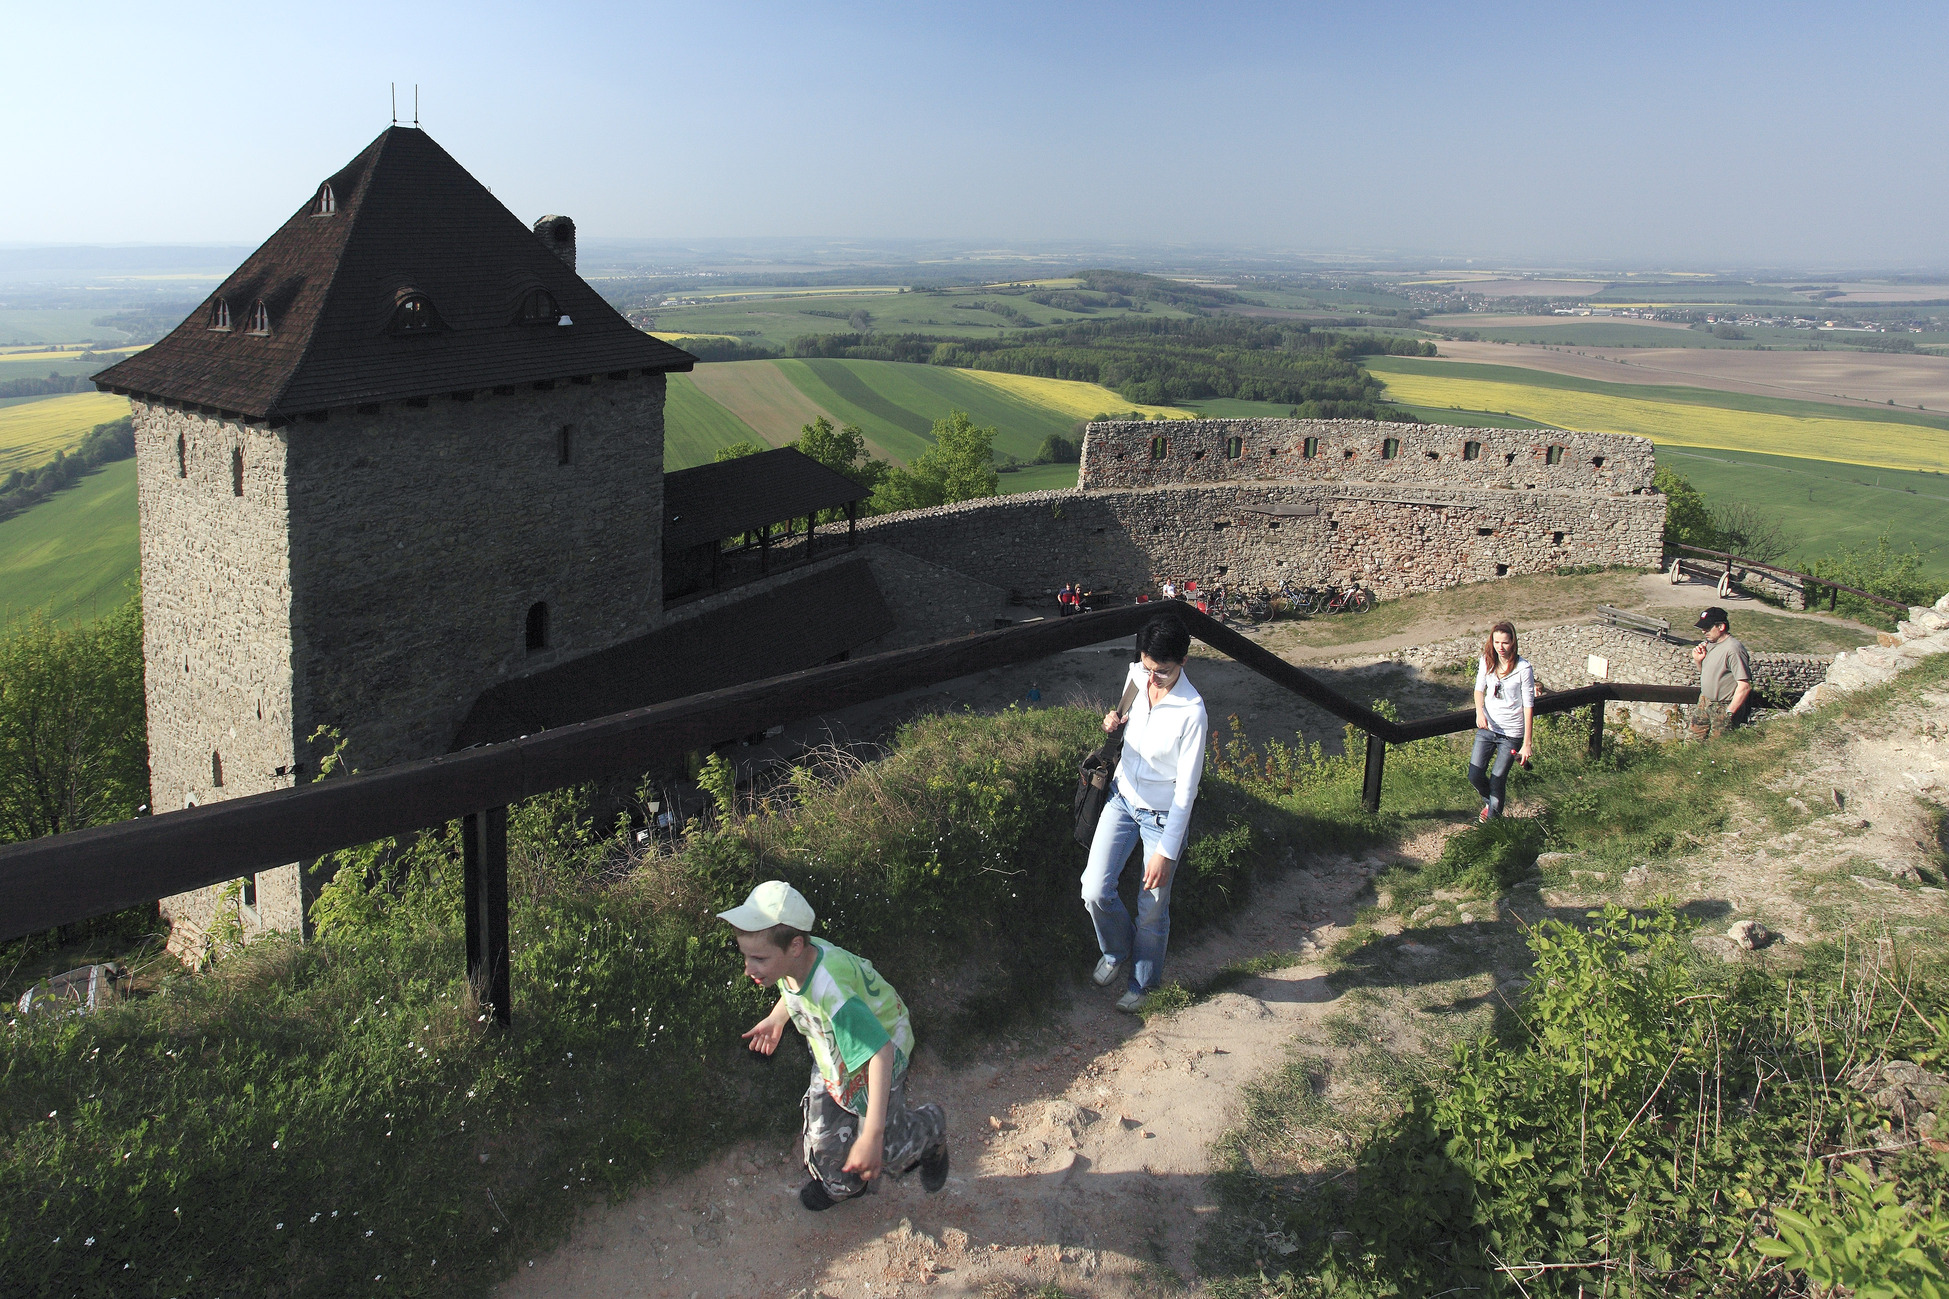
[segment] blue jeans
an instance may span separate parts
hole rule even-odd
[[[1128,990],[1143,993],[1159,987],[1169,928],[1169,901],[1172,879],[1158,889],[1140,889],[1135,924],[1117,888],[1134,846],[1141,842],[1140,870],[1161,841],[1166,813],[1132,807],[1120,792],[1114,792],[1102,810],[1081,882],[1081,896],[1094,924],[1101,952],[1129,970]]]
[[[1504,805],[1507,776],[1520,740],[1503,735],[1493,730],[1477,728],[1468,774],[1470,782],[1484,800],[1492,815],[1500,815]]]

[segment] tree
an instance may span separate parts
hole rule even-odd
[[[1037,460],[1044,463],[1055,464],[1077,463],[1080,458],[1080,444],[1057,433],[1050,433],[1044,440],[1037,453]]]
[[[1704,496],[1682,476],[1664,465],[1655,470],[1653,487],[1667,497],[1667,511],[1663,542],[1668,548],[1687,545],[1720,550],[1720,539]]]
[[[37,617],[0,640],[0,842],[24,840],[128,818],[147,800],[148,782],[140,604],[133,598],[116,611],[82,628],[61,628]]]
[[[1711,510],[1712,525],[1721,543],[1718,547],[1759,563],[1771,563],[1785,555],[1790,548],[1790,539],[1778,517],[1743,501],[1715,505]]]
[[[823,415],[802,427],[800,437],[788,445],[833,470],[855,481],[870,492],[876,488],[890,467],[887,461],[873,459],[866,449],[863,431],[854,424],[836,428],[828,418]]]
[[[874,321],[873,315],[863,307],[853,311],[847,319],[857,333],[864,334],[871,332]]]
[[[873,495],[874,511],[884,513],[923,508],[998,495],[999,480],[993,464],[993,442],[999,430],[977,426],[965,412],[955,410],[932,426],[934,445],[905,468],[890,468]]]
[[[714,455],[714,462],[724,462],[753,455],[761,454],[769,448],[746,439],[718,448]]]

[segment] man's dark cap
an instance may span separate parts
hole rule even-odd
[[[1713,606],[1704,610],[1697,621],[1695,627],[1702,630],[1708,629],[1715,625],[1724,624],[1729,625],[1729,616],[1724,608]]]

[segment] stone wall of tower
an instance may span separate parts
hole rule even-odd
[[[287,477],[288,430],[270,430],[135,399],[132,403],[136,445],[145,653],[145,681],[152,805],[159,812],[287,787],[296,761],[292,701],[291,599]],[[261,872],[253,884],[255,906],[243,909],[245,930],[296,928],[302,919],[297,870],[289,867]],[[218,910],[223,885],[162,900],[176,951],[195,952]]]
[[[507,676],[533,671],[651,630],[662,622],[661,550],[664,377],[635,375],[494,393],[332,412],[324,422],[301,422],[289,428],[293,691],[300,738],[327,724],[344,737],[346,762],[365,771],[446,751],[464,715],[480,693]],[[537,602],[547,605],[546,648],[526,648],[527,616]]]

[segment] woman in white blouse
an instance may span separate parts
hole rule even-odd
[[[1496,622],[1482,649],[1474,691],[1477,731],[1468,772],[1469,780],[1484,800],[1479,819],[1484,822],[1500,815],[1504,807],[1506,782],[1513,755],[1527,767],[1532,755],[1532,730],[1535,687],[1532,665],[1518,655],[1516,632],[1511,622]]]
[[[1091,977],[1098,986],[1108,986],[1122,974],[1126,986],[1117,1009],[1134,1013],[1147,993],[1159,987],[1169,928],[1169,898],[1176,863],[1180,860],[1202,772],[1209,723],[1203,700],[1182,672],[1191,639],[1180,619],[1165,613],[1149,621],[1137,635],[1138,662],[1130,666],[1128,680],[1138,686],[1127,718],[1113,710],[1103,716],[1105,732],[1127,725],[1112,794],[1101,813],[1081,882],[1082,898],[1093,922],[1102,955]],[[1143,879],[1134,923],[1117,887],[1137,844],[1142,843]]]

